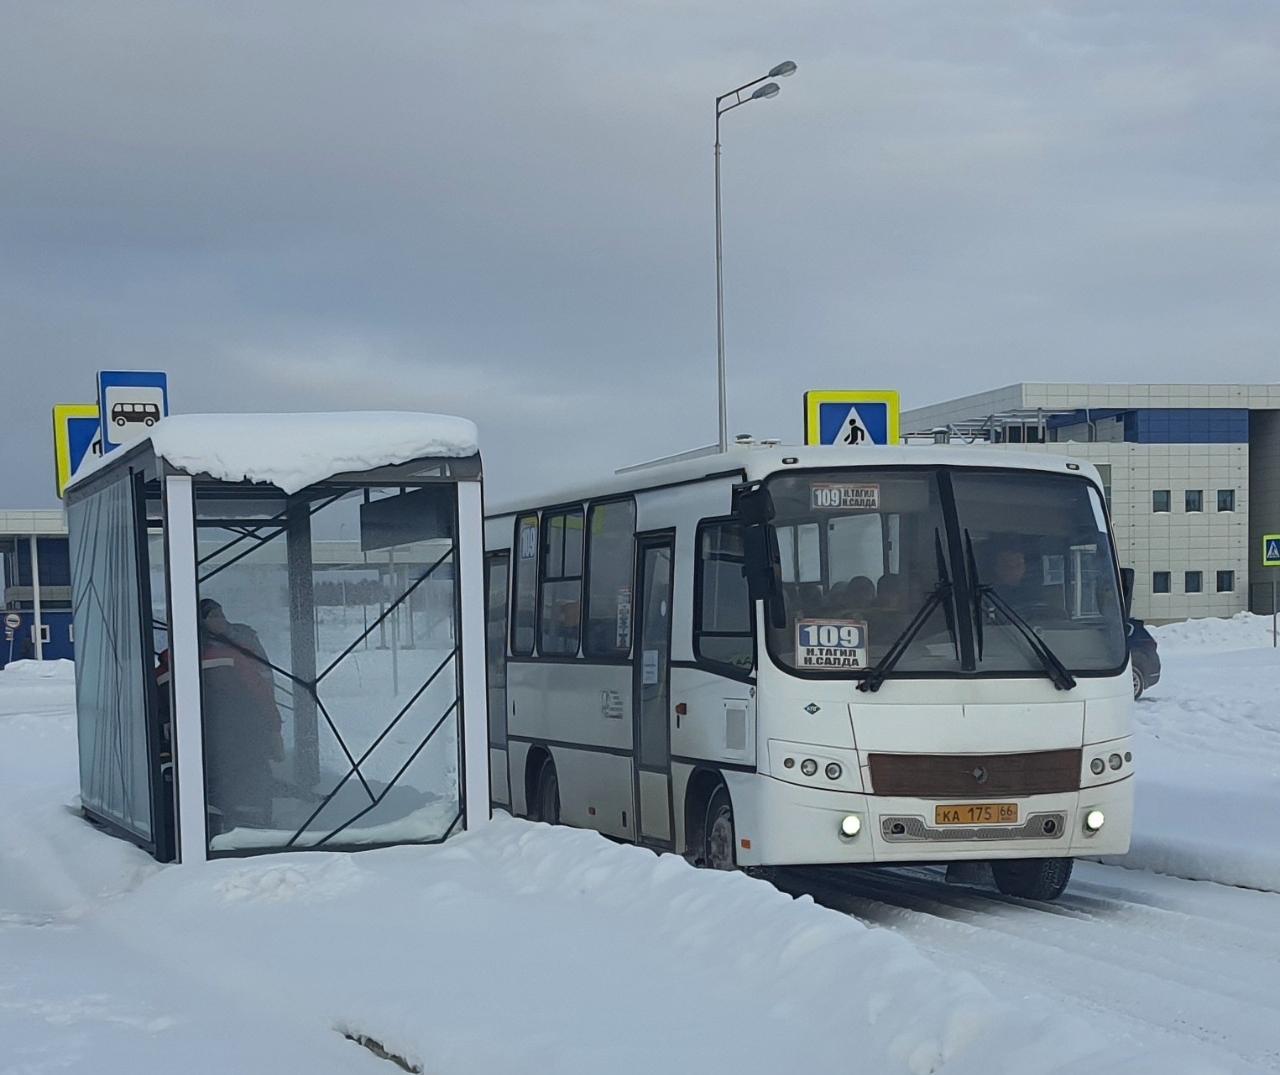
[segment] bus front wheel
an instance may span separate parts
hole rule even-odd
[[[1041,901],[1051,901],[1057,899],[1065,889],[1072,873],[1073,860],[1069,858],[1047,858],[1043,859],[1007,860],[995,860],[991,862],[992,872],[997,887],[1003,894]]]
[[[711,795],[707,803],[703,832],[702,864],[708,868],[722,870],[736,870],[736,841],[732,805],[727,788],[721,783]]]

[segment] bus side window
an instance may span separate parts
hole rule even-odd
[[[485,559],[486,607],[486,646],[488,701],[488,717],[490,745],[503,748],[507,741],[506,690],[506,636],[508,597],[508,568],[510,556],[505,552],[488,554]]]
[[[632,500],[595,503],[589,511],[586,599],[586,631],[583,641],[584,652],[588,657],[627,658],[631,649],[632,599],[634,560],[635,505]]]
[[[515,563],[511,620],[511,649],[514,656],[530,656],[533,652],[536,634],[536,606],[538,551],[538,518],[536,514],[519,517],[516,527]]]
[[[752,610],[744,568],[745,562],[742,526],[735,522],[702,523],[698,531],[695,588],[696,609],[693,644],[695,657],[702,662],[727,666],[739,673],[750,673],[754,662],[754,641]]]
[[[579,646],[583,555],[583,511],[579,508],[569,511],[543,515],[543,552],[542,563],[539,653],[550,656],[571,656],[577,654]]]

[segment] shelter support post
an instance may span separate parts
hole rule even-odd
[[[291,498],[287,507],[286,532],[290,611],[291,669],[297,680],[310,684],[316,680],[316,625],[312,566],[311,521],[309,505],[304,499]],[[294,780],[300,787],[313,788],[319,777],[318,716],[314,694],[295,683],[292,697],[293,721]]]
[[[459,621],[459,644],[461,657],[463,772],[462,800],[466,827],[470,828],[490,817],[490,796],[485,637],[485,607],[481,489],[479,481],[461,481],[457,487],[458,531],[457,542]]]
[[[175,764],[178,857],[181,862],[198,862],[207,859],[206,803],[203,754],[200,646],[198,632],[196,559],[196,538],[192,479],[184,475],[165,478],[165,541],[170,611],[170,665],[172,681],[171,710]]]

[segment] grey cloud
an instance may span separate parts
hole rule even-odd
[[[756,4],[386,3],[371,6],[288,1],[269,4],[0,3],[0,334],[6,376],[0,422],[33,463],[5,483],[4,504],[49,502],[47,406],[88,396],[99,366],[166,367],[181,410],[408,406],[459,411],[479,419],[495,496],[712,441],[715,417],[710,118],[714,94],[786,57],[801,64],[778,98],[725,119],[726,297],[733,429],[795,437],[806,386],[899,386],[909,405],[1016,379],[1272,379],[1279,319],[1272,300],[1279,278],[1280,18],[1271,4],[926,2]]]

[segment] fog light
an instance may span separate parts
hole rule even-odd
[[[848,838],[853,838],[860,832],[861,824],[860,818],[856,815],[846,815],[842,820],[840,824],[840,830],[842,835]]]
[[[1103,826],[1105,822],[1105,816],[1101,810],[1095,809],[1088,812],[1085,818],[1084,823],[1086,830],[1092,833],[1100,830]]]
[[[1105,763],[1102,758],[1094,758],[1090,764],[1090,769],[1094,775],[1101,775],[1105,770]]]
[[[1109,762],[1111,770],[1119,770],[1123,763],[1121,756],[1117,753],[1112,753],[1109,758]]]
[[[791,769],[795,767],[795,759],[791,757],[786,757],[783,762],[784,768]]]
[[[801,765],[801,770],[804,775],[811,777],[816,774],[818,766],[817,762],[813,759],[805,759]]]
[[[825,774],[829,779],[834,781],[840,779],[842,772],[841,766],[838,763],[832,762],[826,765],[825,770]]]

